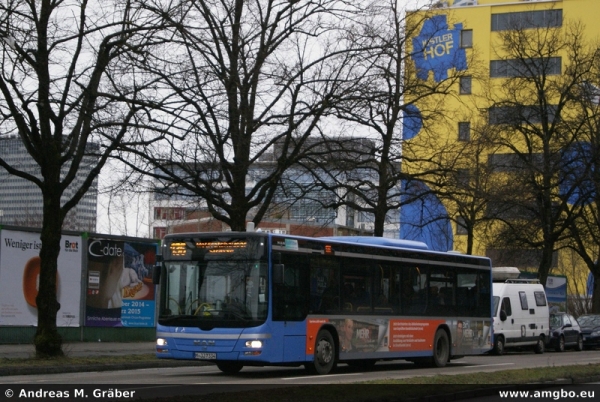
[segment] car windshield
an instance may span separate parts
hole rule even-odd
[[[580,326],[588,326],[586,327],[600,326],[600,315],[591,315],[589,316],[582,316],[578,318],[578,322]]]
[[[550,326],[553,327],[561,327],[562,325],[562,315],[551,315],[550,318]]]

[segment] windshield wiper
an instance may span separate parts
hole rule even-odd
[[[199,316],[193,315],[174,315],[176,316],[162,317],[164,318],[159,317],[159,319],[165,322],[170,322],[178,320],[196,320],[200,317]]]
[[[215,314],[219,316],[223,315],[223,317],[228,317],[226,316],[230,315],[238,319],[245,321],[247,321],[251,319],[247,313],[230,309],[222,310],[216,310],[212,309],[207,311],[209,313],[217,313]]]

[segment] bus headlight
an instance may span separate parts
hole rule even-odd
[[[166,339],[161,338],[157,338],[156,343],[157,346],[162,346],[160,347],[167,346],[167,344],[168,344]]]
[[[255,349],[262,348],[262,341],[258,340],[252,340],[250,341],[246,341],[245,346],[249,348],[253,348]]]

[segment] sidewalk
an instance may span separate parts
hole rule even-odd
[[[34,364],[0,367],[0,376],[61,373],[70,372],[93,371],[122,370],[145,368],[195,366],[211,364],[203,361],[160,359],[156,358],[149,361],[123,363],[123,362],[79,365],[51,364],[38,365]],[[155,354],[155,342],[76,342],[63,344],[63,351],[67,357],[123,356],[141,354]],[[35,348],[33,344],[2,344],[0,348],[0,359],[25,359],[35,357]]]
[[[155,342],[76,342],[72,343],[67,343],[63,344],[63,350],[66,356],[71,357],[82,357],[128,355],[141,354],[150,354],[155,353]],[[35,357],[35,348],[33,344],[5,344],[0,346],[0,358],[28,358]]]

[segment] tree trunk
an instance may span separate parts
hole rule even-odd
[[[592,272],[594,281],[593,286],[592,303],[591,310],[590,314],[600,314],[600,271]]]
[[[36,300],[38,312],[38,325],[34,340],[37,357],[54,357],[63,355],[62,346],[62,339],[57,329],[56,318],[60,305],[57,299],[57,263],[60,247],[62,220],[60,212],[60,196],[54,195],[50,201],[45,194],[44,211],[44,220],[40,238],[42,245],[40,252],[41,263],[39,281],[39,290]]]
[[[542,285],[545,286],[546,284],[547,278],[552,267],[552,263],[554,251],[553,247],[548,245],[543,248],[542,252],[542,256],[539,267],[538,272],[538,277]]]

